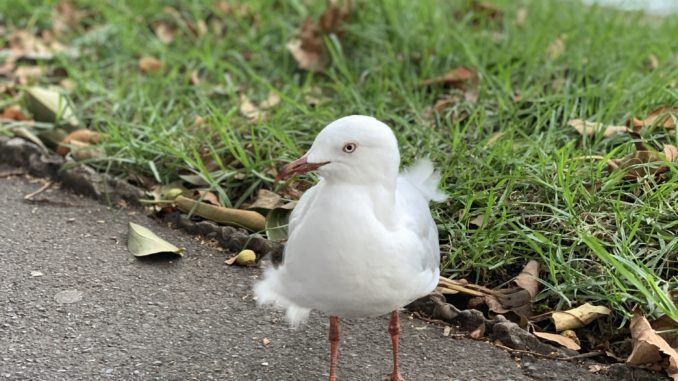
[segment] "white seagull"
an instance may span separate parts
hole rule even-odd
[[[304,193],[290,217],[283,265],[265,270],[264,279],[256,284],[254,290],[259,304],[271,304],[286,311],[287,320],[294,326],[306,320],[312,309],[330,315],[330,339],[331,347],[330,381],[335,381],[339,336],[338,318],[373,317],[391,313],[389,328],[393,351],[393,369],[390,377],[391,381],[401,381],[397,356],[400,327],[397,309],[433,291],[438,282],[440,254],[437,228],[429,210],[429,201],[443,201],[446,197],[438,188],[439,175],[428,160],[422,160],[399,174],[400,158],[396,137],[388,126],[370,116],[354,115],[341,118],[329,124],[319,133],[307,154],[281,169],[277,180],[312,171],[320,177],[320,182]]]

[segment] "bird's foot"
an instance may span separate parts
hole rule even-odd
[[[391,373],[389,381],[405,381],[398,370],[395,370]]]

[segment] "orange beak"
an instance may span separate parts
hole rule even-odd
[[[313,171],[319,168],[324,165],[328,164],[330,162],[314,163],[309,163],[306,156],[303,156],[280,169],[275,179],[276,183],[282,180],[305,173]]]

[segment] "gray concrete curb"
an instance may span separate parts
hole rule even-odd
[[[140,199],[145,195],[144,190],[105,173],[99,173],[90,167],[50,152],[44,152],[39,146],[20,138],[11,138],[0,136],[0,162],[26,169],[31,176],[48,178],[61,183],[73,192],[94,198],[103,203],[110,205],[118,206],[122,203],[135,207],[141,207]],[[250,234],[247,230],[228,226],[222,226],[210,221],[196,220],[184,214],[177,212],[166,215],[163,219],[174,227],[185,231],[190,234],[198,234],[208,239],[215,239],[222,247],[231,252],[237,252],[243,249],[251,249],[256,253],[258,258],[270,255],[274,265],[282,260],[283,247],[281,243],[270,241],[258,233]]]

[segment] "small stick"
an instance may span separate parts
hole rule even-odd
[[[52,182],[51,181],[47,181],[42,187],[35,191],[31,193],[24,196],[24,200],[30,200],[35,196],[43,192],[49,188],[52,184]]]
[[[589,358],[605,355],[605,353],[600,351],[592,351],[594,352],[590,352],[572,356],[556,358],[556,360],[566,361],[570,361]]]

